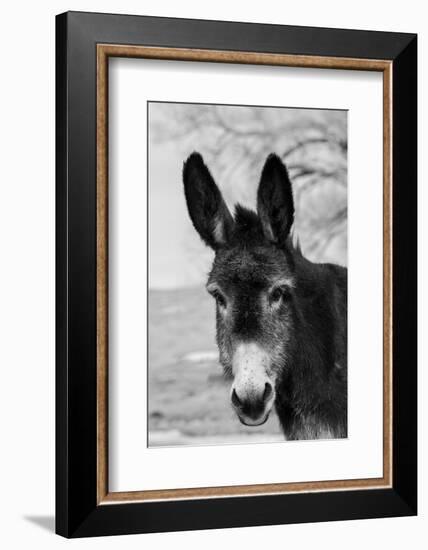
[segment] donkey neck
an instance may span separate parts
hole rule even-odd
[[[302,258],[297,265],[297,295],[294,304],[294,321],[282,377],[277,408],[283,428],[293,431],[299,423],[304,426],[323,421],[329,430],[341,417],[346,406],[346,332],[346,319],[342,318],[338,305],[343,298],[336,282],[337,273],[342,273],[338,267],[327,264],[313,264]]]

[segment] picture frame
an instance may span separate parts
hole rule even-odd
[[[410,34],[88,13],[68,12],[56,17],[56,427],[56,533],[66,537],[77,537],[296,523],[416,515],[417,505],[416,243],[417,169],[417,35]],[[342,479],[316,482],[195,488],[150,491],[110,492],[108,485],[108,224],[108,61],[114,57],[331,69],[380,72],[383,76],[383,477],[366,479]]]

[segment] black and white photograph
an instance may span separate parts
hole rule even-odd
[[[348,414],[347,348],[348,158],[348,112],[344,110],[150,101],[147,105],[148,183],[148,397],[148,447],[215,445],[347,438]]]

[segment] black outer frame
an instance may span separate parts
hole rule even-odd
[[[301,27],[72,12],[56,16],[56,301],[56,533],[66,537],[75,537],[324,521],[416,515],[417,511],[417,392],[416,290],[417,216],[417,35],[411,34]],[[174,47],[373,59],[393,61],[393,450],[393,488],[375,489],[136,503],[97,505],[96,486],[97,455],[96,412],[96,43]]]

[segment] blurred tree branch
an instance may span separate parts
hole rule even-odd
[[[279,154],[286,164],[292,179],[297,212],[295,232],[298,236],[304,253],[315,261],[333,261],[346,264],[347,238],[347,114],[343,111],[228,106],[197,104],[156,104],[160,107],[157,118],[150,125],[152,137],[159,143],[173,140],[183,153],[183,158],[193,150],[199,150],[204,156],[229,205],[239,201],[254,207],[257,187],[261,169],[267,155],[272,152]]]

